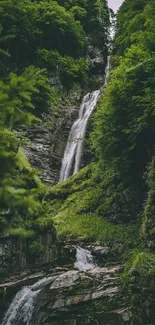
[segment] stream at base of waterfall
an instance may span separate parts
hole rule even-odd
[[[68,264],[63,267],[58,267],[49,274],[38,281],[34,284],[22,286],[19,290],[19,283],[18,286],[18,293],[16,287],[16,293],[5,314],[1,325],[87,325],[102,325],[131,325],[131,323],[122,321],[123,317],[129,321],[131,316],[124,304],[124,297],[120,297],[120,274],[122,271],[122,266],[113,262],[112,265],[102,267],[97,266],[92,254],[89,246],[88,250],[77,245],[75,261],[73,265]],[[106,248],[102,247],[96,247],[93,254],[100,252],[103,260],[103,253],[106,257]],[[70,248],[72,252],[73,247]]]
[[[42,291],[47,285],[52,283],[57,277],[55,276],[47,276],[49,277],[45,277],[34,284],[29,286],[25,286],[20,289],[15,296],[7,312],[6,313],[2,322],[2,325],[31,325],[31,320],[37,303],[37,299],[39,295]],[[96,266],[95,265],[93,261],[93,258],[90,251],[82,248],[81,247],[77,247],[76,254],[76,262],[74,263],[74,267],[80,271],[85,270],[91,269]]]

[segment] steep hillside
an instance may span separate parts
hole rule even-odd
[[[41,185],[38,177],[46,184],[55,183],[58,179],[64,147],[72,121],[78,113],[79,105],[82,94],[93,87],[97,87],[103,82],[103,71],[106,64],[107,54],[107,45],[109,21],[109,12],[106,1],[101,4],[97,1],[87,2],[76,1],[71,3],[67,1],[62,3],[54,1],[34,2],[27,0],[18,1],[6,0],[0,0],[0,22],[0,40],[1,44],[0,53],[0,68],[1,84],[0,103],[2,108],[1,113],[0,131],[2,136],[0,163],[2,167],[0,179],[2,189],[0,193],[1,209],[1,231],[11,227],[29,227],[30,219],[36,218],[47,213],[40,208],[39,203],[46,188]],[[33,166],[29,166],[23,151],[23,147]],[[33,168],[37,168],[41,175],[37,176]],[[37,183],[33,180],[37,178]]]
[[[58,180],[58,176],[61,165],[61,160],[67,139],[69,130],[73,121],[78,114],[80,102],[84,94],[93,89],[97,89],[103,84],[105,67],[107,59],[108,45],[109,12],[106,1],[100,2],[95,0],[91,1],[46,1],[42,2],[26,0],[18,1],[6,1],[0,0],[1,6],[0,19],[1,23],[0,34],[1,46],[0,59],[1,57],[0,70],[1,78],[5,81],[10,72],[21,73],[25,67],[32,65],[40,69],[44,69],[44,78],[38,80],[38,88],[39,94],[35,95],[33,99],[34,109],[34,115],[40,118],[43,123],[30,128],[22,129],[23,134],[20,137],[27,137],[30,141],[26,148],[26,152],[34,168],[41,170],[40,177],[44,183],[50,185],[55,184]]]
[[[107,87],[102,89],[97,108],[91,119],[87,136],[90,153],[85,159],[88,165],[66,181],[52,187],[43,185],[42,181],[49,185],[57,183],[63,153],[70,128],[77,115],[82,96],[88,92],[103,87],[109,44],[110,13],[106,1],[92,0],[43,1],[17,0],[0,0],[0,27],[1,55],[0,68],[1,79],[0,100],[0,132],[1,136],[0,151],[0,225],[1,263],[0,272],[1,278],[30,268],[31,272],[39,267],[55,273],[52,284],[40,301],[41,316],[35,315],[35,324],[49,324],[52,318],[52,324],[73,324],[99,324],[107,318],[107,325],[114,324],[141,325],[153,325],[155,321],[154,305],[155,299],[155,110],[155,0],[125,0],[117,15],[116,31],[111,58],[111,68]],[[69,269],[75,267],[71,256],[66,269],[59,267],[54,270],[54,265],[60,256],[63,264],[68,258],[63,253],[64,242],[68,243],[67,252],[73,250],[75,256],[75,245],[87,245],[98,258],[99,265],[104,267],[81,272]],[[2,284],[0,293],[3,299],[6,294],[5,285]],[[125,319],[118,316],[125,311]],[[32,281],[31,295],[35,292]],[[41,171],[39,176],[34,167]]]
[[[155,260],[154,249],[155,245],[154,228],[154,156],[155,142],[154,97],[155,81],[154,77],[155,65],[154,47],[155,31],[154,27],[155,9],[155,4],[154,0],[146,1],[131,1],[125,0],[117,15],[117,26],[113,52],[111,59],[111,71],[107,87],[100,98],[98,108],[93,119],[93,129],[90,140],[94,157],[94,163],[79,172],[77,176],[73,177],[64,183],[56,186],[48,195],[49,212],[53,218],[58,233],[61,238],[74,238],[78,237],[89,240],[94,240],[110,247],[116,246],[120,248],[121,259],[125,262],[124,276],[122,285],[129,298],[129,304],[135,313],[135,324],[153,324],[155,320],[153,308],[154,302],[154,270]]]

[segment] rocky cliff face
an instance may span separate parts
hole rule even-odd
[[[78,114],[82,97],[88,92],[99,88],[103,85],[104,81],[105,70],[106,62],[107,58],[106,57],[105,50],[96,47],[92,45],[90,40],[86,56],[90,74],[90,89],[84,90],[81,88],[77,87],[77,89],[66,92],[63,93],[63,97],[60,101],[60,105],[59,112],[55,118],[54,116],[54,121],[51,126],[49,122],[50,118],[50,115],[47,115],[42,118],[42,124],[37,126],[37,125],[27,129],[26,134],[29,140],[30,140],[29,144],[25,147],[25,151],[33,167],[39,171],[40,171],[40,178],[44,184],[53,185],[57,183],[59,179],[61,164],[70,129],[74,120],[78,117]],[[60,81],[58,77],[52,79],[51,83],[54,88],[60,89],[61,87]],[[87,160],[86,158],[83,160]]]
[[[0,238],[0,278],[2,279],[10,275],[18,274],[26,270],[33,270],[47,265],[48,267],[54,264],[58,258],[58,249],[57,240],[54,228],[49,231],[45,231],[43,234],[39,234],[34,238],[30,238],[32,237],[26,239],[13,236],[5,236]]]
[[[40,171],[40,177],[44,184],[53,185],[57,183],[59,179],[59,175],[61,166],[61,162],[65,148],[70,129],[73,121],[77,118],[80,104],[82,97],[82,90],[78,89],[77,91],[73,91],[67,94],[64,102],[64,100],[61,101],[59,112],[57,117],[55,117],[51,127],[49,121],[50,116],[46,115],[43,119],[42,125],[37,125],[32,127],[27,130],[27,135],[30,141],[30,143],[25,147],[25,152],[34,168]]]

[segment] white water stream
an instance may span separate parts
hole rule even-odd
[[[95,266],[93,259],[93,257],[90,251],[82,248],[81,247],[77,247],[76,256],[76,262],[74,263],[74,267],[79,270],[82,271],[82,270],[86,270],[94,268]]]
[[[90,116],[96,105],[100,92],[100,90],[96,90],[95,92],[89,93],[83,98],[82,103],[80,107],[79,116],[77,120],[73,123],[69,136],[65,150],[64,155],[62,162],[62,164],[59,181],[61,182],[66,180],[71,174],[75,174],[79,171],[83,146],[83,140],[85,136],[87,123]]]
[[[30,325],[30,324],[35,307],[36,301],[38,295],[48,283],[50,283],[54,277],[45,277],[33,285],[29,286],[21,287],[23,288],[19,291],[17,293],[4,317],[3,322],[2,320],[2,325]]]
[[[51,277],[46,277],[40,280],[36,283],[32,285],[23,287],[18,291],[8,309],[6,313],[2,322],[2,325],[32,325],[32,320],[33,314],[36,309],[37,305],[37,299],[39,295],[43,289],[46,285],[53,282],[56,277],[57,276],[49,276]],[[76,262],[74,263],[74,267],[80,271],[94,268],[95,266],[91,252],[83,248],[79,247],[77,247],[76,256]]]
[[[83,99],[80,107],[78,119],[74,122],[70,131],[67,143],[65,150],[61,168],[59,182],[65,181],[68,177],[75,174],[79,171],[80,167],[82,154],[83,150],[83,141],[85,136],[87,125],[89,118],[93,111],[96,106],[100,94],[100,90],[96,90],[96,91],[87,94]],[[107,63],[105,74],[105,81],[103,87],[104,88],[107,84],[107,80],[109,72],[109,65],[110,59],[108,56]]]

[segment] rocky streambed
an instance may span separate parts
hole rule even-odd
[[[1,324],[4,325],[68,325],[98,324],[111,325],[128,325],[132,324],[132,316],[126,305],[126,302],[121,293],[120,286],[120,277],[123,267],[117,264],[105,266],[98,267],[94,261],[90,251],[82,248],[78,247],[76,251],[76,260],[72,267],[57,267],[50,273],[40,273],[21,278],[3,282],[0,286],[0,291],[3,291],[3,308],[9,307],[3,314]],[[96,250],[103,254],[107,249],[101,247]]]
[[[131,312],[127,309],[127,304],[120,290],[120,276],[123,269],[122,265],[117,264],[111,265],[98,267],[94,261],[92,256],[89,250],[78,247],[76,253],[76,260],[72,267],[57,267],[48,273],[41,273],[25,277],[0,284],[0,290],[3,291],[4,310],[8,303],[8,310],[3,313],[3,318],[2,325],[64,325],[62,324],[71,325],[95,324],[114,325],[132,325],[132,317]],[[105,248],[100,249],[101,252],[105,251]]]

